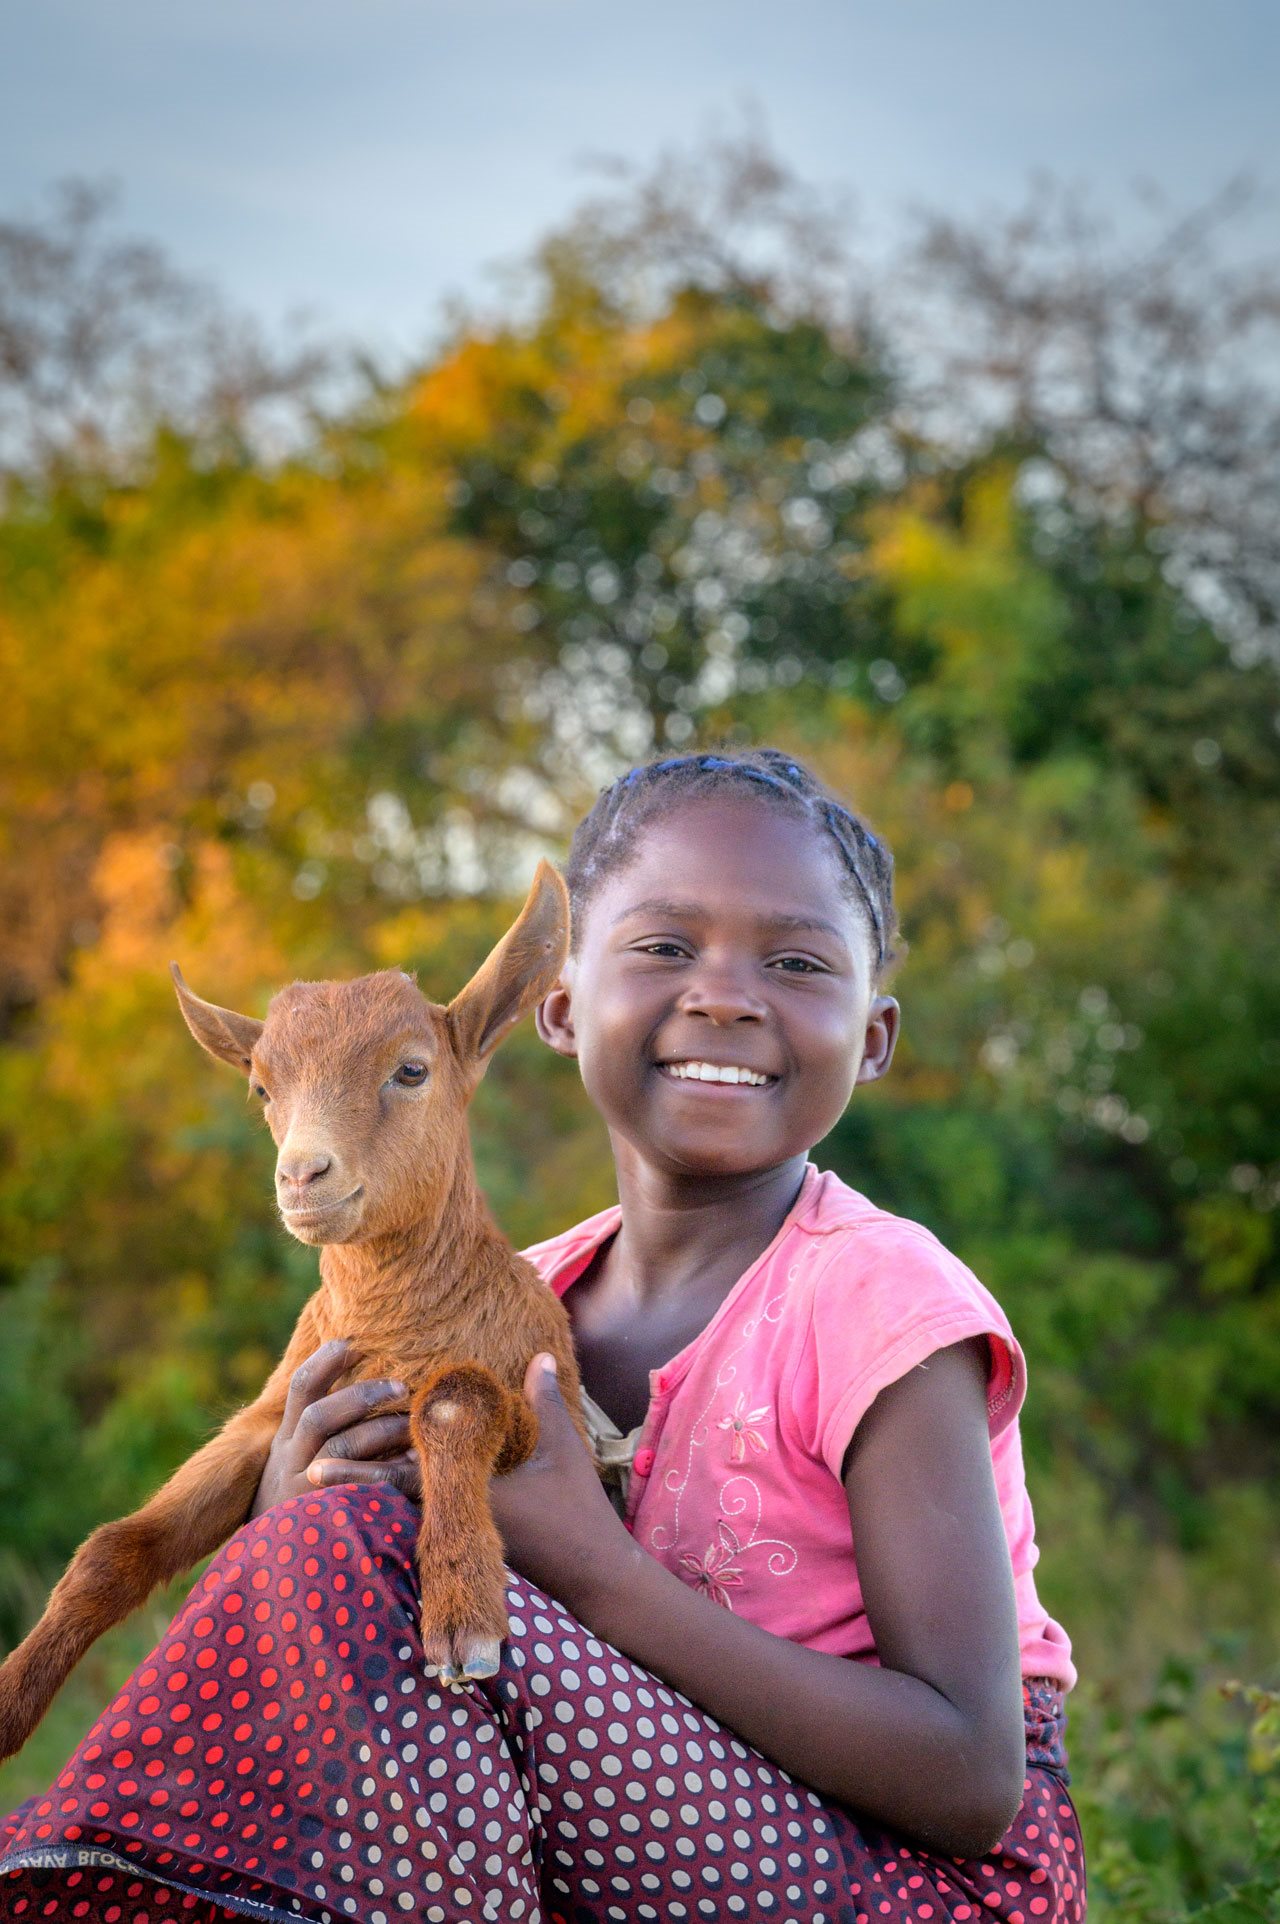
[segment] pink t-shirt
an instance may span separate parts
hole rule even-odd
[[[795,1204],[770,1245],[737,1281],[703,1332],[650,1377],[650,1404],[632,1468],[626,1520],[631,1533],[666,1567],[718,1603],[779,1635],[829,1653],[874,1660],[875,1648],[858,1581],[841,1465],[857,1425],[880,1391],[941,1348],[977,1334],[987,1336],[992,1360],[988,1394],[992,1463],[1014,1573],[1023,1675],[1049,1677],[1068,1690],[1076,1680],[1068,1636],[1038,1602],[1033,1575],[1038,1556],[1016,1418],[1026,1390],[1025,1359],[1001,1308],[968,1268],[921,1225],[883,1211],[832,1174],[810,1164]],[[524,1253],[562,1297],[622,1219],[616,1205]]]

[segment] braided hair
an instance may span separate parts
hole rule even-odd
[[[870,925],[874,979],[878,984],[901,955],[892,886],[893,854],[860,816],[851,810],[807,768],[778,749],[758,748],[676,756],[636,766],[604,790],[574,833],[565,873],[571,900],[575,947],[586,909],[606,875],[628,861],[643,828],[685,802],[728,791],[747,791],[811,824],[833,842],[843,865],[847,895],[865,912]]]

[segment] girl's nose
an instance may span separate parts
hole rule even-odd
[[[710,1018],[717,1024],[726,1025],[742,1021],[761,1021],[765,1015],[764,1005],[742,974],[731,969],[703,966],[683,987],[678,1006],[683,1013]]]

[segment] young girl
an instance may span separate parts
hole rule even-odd
[[[577,1437],[542,1358],[526,1383],[542,1423],[537,1455],[492,1488],[511,1567],[511,1634],[496,1678],[456,1692],[423,1667],[412,1560],[418,1487],[402,1419],[361,1420],[380,1383],[330,1391],[344,1354],[331,1344],[298,1373],[251,1520],[215,1559],[152,1657],[133,1675],[50,1790],[15,1812],[0,1862],[3,1918],[156,1924],[244,1917],[338,1921],[782,1919],[811,1924],[996,1917],[1023,1924],[1084,1917],[1084,1862],[1064,1771],[1062,1695],[1075,1680],[1067,1637],[1039,1605],[1017,1423],[1024,1360],[1002,1311],[972,1274],[923,1227],[890,1215],[807,1160],[860,1085],[889,1069],[900,1011],[883,989],[896,933],[889,851],[797,762],[771,751],[679,757],[634,770],[607,790],[575,836],[568,869],[576,939],[562,982],[538,1011],[539,1034],[577,1065],[614,1145],[620,1204],[528,1253],[571,1314],[588,1400],[620,1515]]]

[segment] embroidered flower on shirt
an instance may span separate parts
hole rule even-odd
[[[771,1413],[768,1405],[744,1413],[745,1391],[738,1396],[734,1410],[721,1419],[717,1427],[731,1431],[730,1456],[733,1463],[740,1463],[746,1458],[748,1445],[762,1453],[768,1452],[768,1444],[755,1426],[763,1422]]]
[[[680,1556],[680,1566],[691,1581],[693,1587],[732,1613],[733,1606],[726,1587],[740,1585],[743,1580],[741,1571],[732,1565],[732,1558],[739,1553],[740,1546],[734,1532],[722,1523],[717,1526],[718,1540],[709,1544],[701,1560],[690,1554]]]

